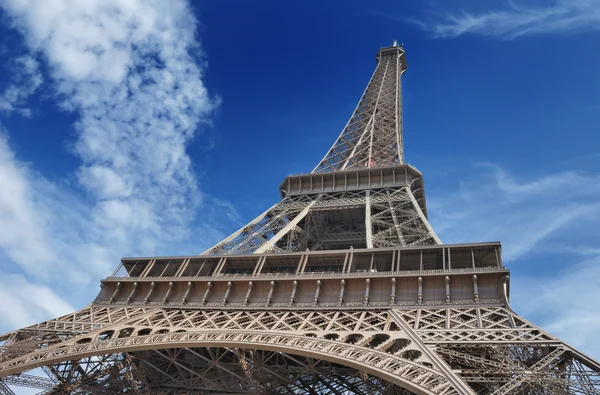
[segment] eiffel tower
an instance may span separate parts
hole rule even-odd
[[[502,263],[500,243],[442,244],[428,221],[422,174],[403,159],[401,77],[406,69],[405,50],[396,43],[377,52],[377,66],[351,118],[327,154],[309,174],[288,176],[280,185],[281,201],[199,256],[123,258],[118,268],[101,282],[101,291],[89,306],[74,313],[0,335],[0,394],[12,394],[15,386],[38,388],[45,394],[335,394],[600,394],[600,364],[514,313],[509,303],[509,272]],[[29,371],[42,368],[47,378]]]

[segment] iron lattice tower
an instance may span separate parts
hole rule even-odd
[[[101,281],[101,291],[92,304],[77,312],[0,336],[0,394],[12,394],[11,385],[41,388],[44,394],[300,394],[600,394],[600,365],[516,314],[509,305],[509,272],[502,264],[500,243],[442,244],[428,222],[422,174],[403,160],[401,78],[406,68],[404,49],[398,44],[378,50],[377,67],[350,120],[330,150],[310,174],[288,176],[280,186],[282,200],[236,232],[199,256],[124,258],[114,274]],[[41,366],[49,376],[45,379],[26,372]]]

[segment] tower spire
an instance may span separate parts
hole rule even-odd
[[[377,66],[359,102],[350,119],[331,148],[317,166],[313,169],[313,173],[340,171],[351,169],[394,166],[404,163],[402,128],[402,110],[401,77],[406,69],[405,51],[395,39],[393,45],[379,50],[376,57],[377,61]]]

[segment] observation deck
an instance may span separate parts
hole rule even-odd
[[[501,244],[495,242],[487,243],[442,245],[396,248],[356,249],[329,251],[311,251],[282,254],[124,258],[113,274],[102,281],[102,289],[94,303],[106,305],[139,305],[209,309],[360,309],[430,306],[507,305],[509,293],[508,271],[501,262]]]

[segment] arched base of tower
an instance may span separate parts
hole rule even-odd
[[[282,352],[220,347],[218,348],[180,348],[135,352],[130,354],[133,363],[143,376],[148,393],[170,395],[222,393],[227,394],[366,394],[408,395],[413,393],[399,386],[365,372],[339,364],[313,358]]]
[[[199,348],[195,347],[154,349],[87,357],[59,362],[43,369],[52,379],[40,378],[35,386],[35,377],[26,373],[13,377],[30,378],[30,385],[39,388],[47,387],[44,394],[110,394],[125,393],[145,395],[255,394],[262,395],[287,394],[356,394],[411,395],[415,393],[374,375],[348,366],[319,359],[284,352],[224,347]],[[10,375],[4,383],[25,385],[23,381],[12,380]]]
[[[48,394],[170,394],[174,395],[227,394],[436,394],[440,395],[529,393],[576,394],[600,394],[600,365],[522,318],[507,308],[490,306],[454,308],[436,307],[362,311],[211,311],[153,308],[91,306],[78,312],[0,336],[0,395],[13,395],[10,386],[19,385],[43,389]],[[41,367],[50,378],[31,376],[32,370]]]

